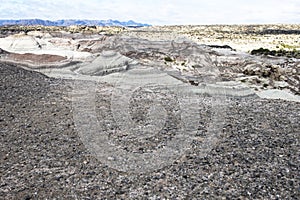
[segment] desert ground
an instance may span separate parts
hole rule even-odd
[[[299,194],[300,72],[300,25],[211,25],[207,26],[155,26],[138,28],[82,26],[60,27],[26,26],[0,26],[0,131],[1,135],[0,194],[1,199],[297,199]]]

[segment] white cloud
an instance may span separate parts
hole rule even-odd
[[[116,19],[126,21],[131,19],[140,22],[144,22],[154,24],[211,24],[256,23],[300,23],[300,4],[298,0],[226,0],[157,0],[74,0],[70,1],[64,0],[0,0],[0,18],[5,19],[37,18],[54,20],[57,19]]]

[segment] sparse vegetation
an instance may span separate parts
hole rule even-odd
[[[289,49],[293,49],[293,50],[297,48],[299,48],[299,46],[296,46],[282,43],[280,45],[283,47],[281,48]]]

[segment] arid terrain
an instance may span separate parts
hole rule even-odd
[[[138,28],[82,26],[60,27],[28,26],[0,26],[0,156],[0,199],[297,199],[299,195],[300,71],[300,25],[252,25],[238,26],[213,25],[209,26],[154,26]]]

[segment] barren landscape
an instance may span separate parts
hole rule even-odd
[[[86,26],[55,27],[33,26],[0,26],[0,132],[1,136],[0,187],[0,198],[7,199],[295,199],[299,198],[300,68],[300,25],[212,25],[208,26],[153,26],[138,28]]]

